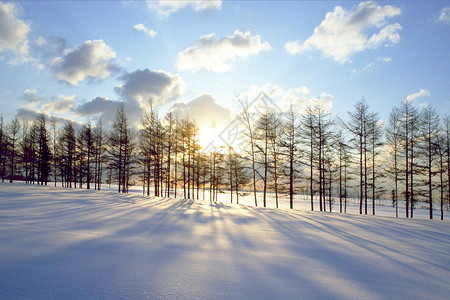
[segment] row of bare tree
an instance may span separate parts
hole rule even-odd
[[[302,193],[309,196],[312,210],[317,209],[331,212],[335,199],[339,199],[339,211],[345,213],[350,192],[358,199],[360,214],[368,214],[371,205],[371,213],[375,215],[376,199],[391,197],[397,216],[399,203],[405,203],[406,218],[412,218],[418,203],[426,204],[433,219],[433,204],[439,203],[442,220],[446,202],[449,206],[450,192],[450,119],[446,116],[442,122],[434,107],[427,105],[419,109],[406,100],[392,110],[385,125],[362,98],[347,115],[346,121],[333,116],[322,101],[313,101],[301,115],[292,108],[284,113],[269,101],[263,101],[263,105],[256,109],[245,100],[240,100],[242,111],[238,118],[241,124],[239,133],[243,138],[241,144],[213,145],[207,153],[199,144],[200,127],[190,118],[177,119],[170,111],[161,119],[155,109],[146,112],[138,128],[129,126],[123,104],[119,106],[110,130],[104,131],[101,119],[93,127],[90,122],[80,125],[69,122],[58,127],[54,117],[47,121],[44,114],[32,121],[15,119],[6,125],[0,118],[0,177],[9,181],[18,180],[45,185],[50,181],[68,188],[89,188],[101,189],[102,183],[116,183],[120,192],[127,192],[131,185],[142,185],[143,193],[149,195],[151,190],[157,196],[203,199],[207,193],[210,200],[217,201],[219,191],[230,190],[230,202],[239,203],[239,196],[253,192],[255,207],[262,195],[262,206],[267,207],[268,193],[274,195],[275,205],[279,207],[280,195],[289,195],[289,206],[294,209],[294,195]]]

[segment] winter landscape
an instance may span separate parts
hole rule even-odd
[[[450,1],[223,1],[219,0],[173,1],[22,1],[0,0],[0,299],[450,299],[450,55]]]
[[[448,221],[411,219],[266,208],[217,202],[172,199],[142,196],[134,193],[122,194],[113,191],[69,190],[59,187],[0,183],[0,299],[9,299],[261,299],[447,299],[450,292],[450,234]]]

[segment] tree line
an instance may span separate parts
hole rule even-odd
[[[345,120],[333,115],[321,101],[312,101],[301,114],[292,107],[285,113],[267,100],[255,111],[252,103],[240,98],[241,113],[239,117],[244,143],[237,149],[231,145],[213,146],[209,152],[203,151],[199,140],[200,129],[194,120],[187,118],[176,118],[170,110],[162,119],[153,107],[146,111],[137,129],[129,125],[123,104],[119,106],[110,129],[104,130],[101,118],[94,126],[89,120],[81,125],[69,121],[59,126],[54,117],[48,118],[43,113],[33,120],[15,118],[7,124],[0,117],[0,176],[3,181],[21,180],[31,184],[46,185],[50,182],[69,188],[101,189],[103,184],[117,184],[118,192],[126,193],[133,184],[142,186],[143,194],[175,198],[202,199],[207,195],[211,201],[217,201],[219,193],[228,190],[231,202],[239,203],[239,197],[251,193],[255,204],[266,207],[269,192],[278,208],[281,195],[289,195],[289,207],[294,209],[294,196],[301,193],[309,198],[311,210],[332,211],[334,202],[339,201],[339,213],[347,213],[348,198],[357,198],[360,214],[376,214],[376,199],[391,199],[397,218],[399,203],[405,203],[405,218],[413,218],[416,205],[426,205],[432,219],[434,206],[439,205],[441,219],[450,202],[450,116],[442,118],[430,104],[419,109],[406,99],[393,108],[385,125],[364,99],[357,102]]]

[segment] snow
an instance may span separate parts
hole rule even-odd
[[[450,221],[411,219],[266,208],[202,201],[178,200],[119,193],[111,191],[79,190],[6,183],[0,185],[0,299],[175,299],[380,299],[448,299],[450,292]]]

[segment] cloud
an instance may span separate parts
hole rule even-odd
[[[156,105],[165,103],[178,97],[184,92],[185,84],[179,75],[172,75],[164,71],[158,70],[158,71],[146,69],[144,70],[138,70],[131,73],[127,73],[119,78],[125,83],[115,88],[116,93],[126,99],[138,102],[142,108],[148,107],[150,103]]]
[[[450,7],[444,7],[441,9],[441,13],[438,19],[438,21],[443,23],[450,24]]]
[[[74,110],[74,112],[82,116],[91,116],[100,114],[105,113],[112,115],[114,115],[120,102],[121,101],[116,101],[109,99],[105,97],[97,97],[92,100],[84,103],[78,106]]]
[[[181,119],[181,118],[188,117],[196,121],[199,128],[209,128],[214,120],[214,122],[218,128],[224,127],[230,123],[232,119],[232,114],[230,110],[218,104],[216,100],[212,95],[208,94],[204,94],[197,97],[191,101],[186,103],[181,102],[179,103],[175,103],[171,110],[174,116]]]
[[[74,108],[73,112],[77,115],[85,117],[101,117],[103,122],[105,126],[110,126],[114,121],[117,109],[121,102],[116,100],[112,100],[105,97],[97,97],[80,105]],[[132,117],[133,119],[129,124],[135,125],[141,116],[142,110],[137,111],[133,111],[128,109],[128,105],[126,106],[127,118]]]
[[[262,93],[269,98],[269,100],[273,103],[274,107],[282,112],[289,112],[291,105],[295,111],[300,114],[303,114],[308,105],[315,102],[319,102],[323,105],[325,109],[330,110],[332,109],[334,96],[328,93],[324,92],[317,96],[312,95],[310,89],[305,86],[298,86],[300,87],[286,89],[280,86],[269,83],[261,86],[252,85],[249,90],[241,94],[240,98],[247,99],[252,111],[252,106],[258,104],[253,102],[260,97]]]
[[[143,110],[136,101],[131,100],[123,101],[113,100],[106,97],[97,97],[89,101],[83,103],[74,108],[73,111],[75,115],[90,118],[97,118],[101,117],[103,123],[106,127],[110,127],[113,123],[116,116],[117,108],[123,103],[125,112],[127,117],[128,125],[132,127],[138,126],[141,120],[143,114]]]
[[[336,6],[332,12],[328,12],[320,25],[315,28],[312,36],[302,43],[298,41],[288,41],[285,45],[286,51],[290,54],[302,53],[306,51],[319,50],[324,56],[333,58],[336,62],[343,63],[350,62],[350,57],[352,54],[370,49],[375,49],[382,45],[389,45],[399,43],[400,39],[399,31],[403,28],[399,23],[390,24],[386,25],[386,19],[401,15],[401,9],[390,5],[383,6],[379,6],[373,1],[362,2],[357,6],[348,11],[340,6]],[[374,31],[370,37],[366,34],[371,30]]]
[[[36,44],[41,55],[44,59],[52,58],[63,55],[65,50],[66,50],[67,46],[66,40],[64,38],[51,36],[47,38],[47,39],[41,36],[36,40]]]
[[[44,112],[41,112],[33,109],[25,108],[19,108],[15,113],[15,117],[19,119],[24,119],[30,122],[34,121],[39,115],[43,114],[46,118],[47,122],[49,122],[49,121],[52,116]],[[62,125],[68,122],[74,122],[71,119],[63,117],[59,117],[55,116],[55,118],[57,125]]]
[[[425,89],[420,89],[419,92],[408,95],[405,98],[405,102],[409,102],[417,98],[427,96],[429,97],[430,95],[429,91]]]
[[[138,32],[141,32],[153,38],[157,35],[157,32],[150,28],[147,28],[144,24],[140,23],[133,26],[133,29]]]
[[[30,31],[30,26],[17,17],[20,6],[17,4],[10,2],[4,3],[0,2],[0,53],[3,52],[11,53],[14,57],[10,62],[11,64],[16,65],[31,62],[40,68],[41,67],[36,60],[29,55],[29,45],[28,34]]]
[[[163,16],[168,16],[173,13],[190,5],[196,12],[202,11],[221,10],[222,1],[208,0],[198,1],[167,1],[161,0],[163,1],[147,1],[147,5],[149,9],[154,11]]]
[[[304,86],[300,88],[295,88],[287,90],[286,92],[277,103],[280,108],[285,112],[289,111],[291,106],[293,107],[294,111],[300,114],[304,114],[308,106],[315,103],[319,103],[322,104],[323,108],[329,111],[332,109],[334,96],[330,94],[325,92],[321,93],[319,97],[315,97],[310,94],[310,90]]]
[[[360,69],[354,68],[352,70],[353,73],[356,73],[360,71],[365,71],[371,68],[376,65],[379,65],[380,63],[384,63],[383,64],[392,62],[394,60],[390,57],[377,57],[376,62],[371,62],[367,64],[367,65]]]
[[[37,95],[37,90],[35,89],[27,88],[29,89],[25,89],[23,94],[22,99],[24,103],[25,107],[33,107],[37,105],[40,101],[40,99]]]
[[[74,104],[74,100],[75,96],[74,95],[70,96],[59,95],[58,97],[54,98],[49,102],[42,104],[41,109],[43,111],[47,113],[49,112],[54,113],[64,113],[68,112],[73,108]]]
[[[114,51],[101,40],[88,40],[72,50],[67,52],[63,57],[57,57],[52,60],[50,64],[50,69],[58,79],[74,85],[88,78],[92,79],[97,78],[104,79],[110,76],[112,72],[119,70],[114,61],[116,54]]]
[[[178,54],[176,66],[179,70],[195,72],[203,69],[208,71],[219,72],[228,71],[233,63],[240,58],[244,58],[258,54],[262,51],[268,51],[272,49],[268,42],[261,43],[261,36],[257,35],[252,36],[249,31],[243,32],[237,29],[232,36],[227,36],[217,40],[214,33],[200,37],[199,45],[188,48]]]
[[[388,63],[393,61],[392,57],[379,57],[378,56],[377,61],[385,63]]]

